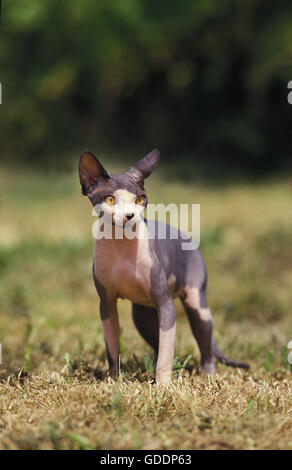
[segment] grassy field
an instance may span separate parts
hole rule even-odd
[[[198,182],[189,177],[187,181],[166,178],[163,166],[146,182],[150,202],[185,202],[201,204],[201,246],[209,271],[208,299],[213,315],[216,339],[223,351],[232,358],[251,362],[251,371],[245,372],[218,365],[217,374],[206,378],[198,370],[199,354],[180,304],[176,303],[178,320],[173,383],[167,390],[150,384],[153,374],[151,351],[139,336],[132,323],[129,303],[125,301],[119,303],[123,369],[117,381],[108,378],[104,346],[98,311],[98,300],[91,277],[93,239],[90,231],[94,220],[89,203],[80,193],[77,173],[57,175],[20,169],[0,171],[0,299],[0,341],[2,345],[2,364],[0,368],[0,449],[225,449],[292,448],[292,384],[287,345],[292,338],[292,230],[291,207],[292,189],[285,180],[255,184],[236,183],[217,186]],[[180,369],[187,357],[187,366]]]

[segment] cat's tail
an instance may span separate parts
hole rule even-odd
[[[248,363],[242,362],[233,361],[226,357],[224,355],[221,351],[217,345],[215,340],[213,336],[212,341],[212,352],[213,354],[219,362],[227,366],[241,368],[248,370],[250,367]]]

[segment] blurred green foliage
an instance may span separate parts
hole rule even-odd
[[[216,0],[186,0],[182,1],[126,0],[10,0],[2,5],[2,25],[0,49],[0,78],[3,89],[3,104],[0,108],[0,159],[11,158],[33,163],[43,155],[51,155],[53,164],[73,149],[78,152],[89,145],[116,150],[139,150],[139,154],[153,147],[159,147],[170,157],[199,155],[207,163],[213,161],[219,167],[233,167],[261,173],[285,167],[289,163],[292,140],[291,128],[292,108],[287,101],[287,86],[292,77],[292,8],[289,0]]]

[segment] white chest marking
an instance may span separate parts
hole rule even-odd
[[[95,245],[95,274],[98,280],[106,290],[109,295],[128,299],[136,303],[146,305],[152,305],[150,297],[150,281],[152,262],[149,253],[149,240],[146,238],[136,238],[131,240],[125,239],[106,239],[96,240]]]

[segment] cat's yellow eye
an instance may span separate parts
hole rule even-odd
[[[141,205],[143,205],[144,204],[146,200],[145,196],[141,195],[139,196],[138,196],[136,200],[136,204]]]
[[[115,203],[115,197],[110,195],[111,196],[106,196],[104,200],[105,200],[106,203],[110,205],[114,205]]]

